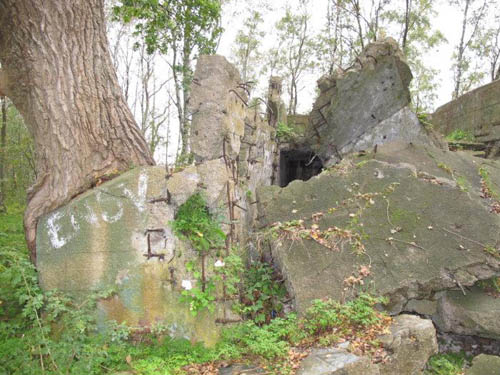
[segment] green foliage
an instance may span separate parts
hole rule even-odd
[[[190,92],[190,87],[193,77],[193,62],[200,54],[214,54],[222,31],[220,26],[221,18],[221,0],[185,0],[181,1],[173,0],[121,0],[113,8],[115,19],[127,23],[133,23],[135,27],[135,35],[140,38],[140,42],[136,43],[136,47],[142,44],[149,54],[158,52],[166,57],[171,70],[174,83],[176,99],[174,103],[176,107],[180,128],[181,145],[180,156],[188,153],[189,120],[186,106]]]
[[[379,300],[365,294],[344,305],[329,301],[315,301],[305,317],[299,319],[294,313],[282,318],[269,319],[276,300],[280,299],[284,290],[276,280],[270,265],[255,263],[245,272],[243,262],[234,249],[232,254],[224,258],[223,266],[216,269],[212,283],[223,281],[228,295],[237,295],[242,290],[245,297],[253,302],[245,307],[247,316],[254,319],[226,328],[220,341],[214,348],[207,349],[201,344],[192,345],[188,340],[174,339],[164,335],[169,328],[159,323],[151,327],[151,333],[138,335],[124,324],[111,321],[98,329],[95,317],[96,302],[112,295],[112,290],[99,291],[83,300],[74,300],[57,291],[43,293],[37,283],[36,271],[29,261],[22,230],[21,212],[10,209],[10,214],[0,215],[0,342],[0,373],[19,375],[43,374],[84,374],[95,375],[128,371],[141,375],[178,374],[183,366],[220,360],[239,360],[250,357],[265,366],[273,366],[275,374],[285,374],[289,370],[286,364],[290,348],[306,340],[310,343],[316,340],[321,345],[329,345],[337,342],[343,332],[359,331],[379,321],[372,305]],[[206,218],[199,205],[193,204],[193,211]],[[196,264],[190,264],[189,269],[195,273]],[[332,334],[335,329],[342,332]]]
[[[229,255],[224,258],[224,266],[216,269],[216,275],[223,281],[227,297],[228,296],[235,296],[239,294],[240,290],[241,278],[245,268],[242,259],[239,255],[234,253],[237,250],[233,249],[233,253]]]
[[[491,291],[496,293],[500,293],[500,277],[493,277],[493,278],[485,280],[481,280],[477,282],[477,286],[485,291]]]
[[[33,184],[35,177],[35,156],[33,140],[21,116],[14,106],[7,102],[6,144],[3,150],[0,143],[0,164],[3,164],[4,174],[3,185],[0,185],[0,189],[6,191],[3,191],[5,203],[14,209],[14,213],[18,208],[15,206],[25,204],[26,198],[26,190]],[[0,128],[2,120],[0,115]]]
[[[451,175],[453,175],[453,172],[449,166],[442,162],[440,162],[436,165],[440,168]]]
[[[182,293],[181,301],[188,304],[193,315],[195,315],[200,311],[206,309],[213,311],[215,307],[215,297],[216,287],[214,278],[207,278],[205,268],[205,259],[212,249],[219,252],[224,246],[226,237],[219,224],[212,216],[207,208],[205,200],[199,192],[191,196],[184,204],[180,206],[175,219],[171,224],[175,234],[180,237],[190,241],[194,249],[199,252],[201,265],[198,269],[192,262],[186,265],[188,271],[192,272],[197,281],[193,287],[185,289]]]
[[[180,301],[186,303],[189,307],[191,313],[195,316],[201,311],[206,309],[211,312],[213,312],[215,308],[215,292],[216,290],[214,282],[211,280],[205,281],[204,285],[199,277],[196,279],[198,280],[197,285],[188,290],[182,290]]]
[[[135,21],[136,33],[142,36],[150,53],[157,50],[165,55],[170,49],[180,51],[185,47],[190,54],[195,47],[200,54],[211,53],[215,51],[217,39],[222,31],[219,25],[221,14],[221,1],[213,0],[159,1],[143,0],[121,0],[113,9],[115,17],[127,23]]]
[[[467,363],[467,359],[463,353],[450,353],[448,354],[438,354],[431,357],[427,365],[427,369],[425,372],[426,375],[459,375],[464,373],[464,368]]]
[[[429,114],[421,112],[419,112],[418,111],[417,116],[421,124],[428,130],[432,130],[434,127],[432,123],[430,121]]]
[[[289,337],[290,333],[297,330],[296,325],[297,321],[296,316],[292,315],[285,319],[277,318],[273,320],[267,326],[260,326],[251,320],[223,331],[222,338],[222,342],[220,346],[220,350],[225,353],[229,353],[233,356],[254,355],[269,359],[277,357],[282,357],[286,355],[290,347]]]
[[[294,139],[297,135],[294,129],[286,123],[280,122],[278,122],[276,129],[276,136],[279,141],[284,142],[290,141]]]
[[[315,300],[305,314],[306,320],[305,328],[308,333],[312,335],[322,334],[329,331],[333,328],[339,326],[342,322],[339,312],[340,304],[335,301],[329,300]]]
[[[446,140],[449,141],[474,141],[475,139],[474,135],[469,131],[458,129],[452,132],[446,136]]]
[[[457,98],[482,82],[487,73],[484,69],[485,63],[479,58],[474,58],[486,53],[483,47],[487,45],[488,33],[486,32],[488,23],[495,20],[488,20],[489,16],[495,13],[490,7],[495,2],[483,1],[470,1],[449,0],[449,2],[459,10],[461,14],[461,33],[459,41],[455,46],[452,58],[453,62],[454,84],[453,99]]]
[[[281,311],[282,307],[280,300],[285,296],[286,291],[282,284],[276,280],[273,268],[266,263],[260,262],[255,262],[244,271],[241,302],[235,305],[235,310],[244,317],[252,320],[259,325],[270,321],[272,315]]]
[[[330,332],[334,329],[339,327],[343,328],[360,326],[365,327],[378,323],[380,319],[373,307],[379,303],[386,303],[387,301],[381,298],[376,298],[370,295],[362,293],[357,299],[348,302],[343,305],[335,301],[329,300],[315,300],[306,312],[304,327],[310,335],[318,335]]]
[[[180,237],[190,241],[194,249],[201,253],[206,253],[211,249],[220,248],[224,246],[225,235],[217,221],[214,220],[207,207],[204,199],[199,192],[190,197],[184,204],[180,206],[175,219],[171,224],[175,234]]]
[[[481,166],[478,172],[482,179],[482,187],[483,193],[487,196],[485,197],[490,197],[496,200],[500,200],[500,195],[491,180],[490,174],[488,170],[485,166]]]

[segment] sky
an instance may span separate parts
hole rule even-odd
[[[435,103],[435,108],[451,100],[451,94],[453,90],[453,82],[452,63],[451,59],[454,47],[458,42],[461,29],[461,14],[455,7],[449,5],[448,0],[434,0],[436,4],[437,16],[434,23],[444,35],[448,42],[441,45],[435,50],[429,52],[425,58],[432,67],[439,70],[438,80],[439,84],[438,97]],[[259,0],[234,0],[225,10],[223,17],[223,26],[225,30],[220,42],[218,53],[230,59],[232,46],[237,32],[241,27],[245,17],[244,8],[259,4]],[[271,5],[274,9],[263,13],[265,37],[261,48],[266,49],[273,47],[274,40],[272,33],[273,26],[283,15],[285,6],[297,7],[298,0],[273,0]],[[316,81],[319,77],[317,72],[316,75],[309,76],[304,83],[305,87],[299,95],[300,104],[299,111],[305,113],[311,109],[315,94]],[[312,31],[317,31],[324,25],[327,4],[327,0],[310,0],[311,5],[311,21]],[[405,0],[392,0],[402,2]],[[261,86],[265,84],[262,81]]]

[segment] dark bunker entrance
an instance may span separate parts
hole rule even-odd
[[[307,181],[312,177],[319,174],[323,168],[323,164],[320,158],[312,151],[304,149],[293,149],[291,150],[281,150],[280,155],[280,187],[284,187],[294,180],[298,180]]]

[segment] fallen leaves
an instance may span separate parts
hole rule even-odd
[[[371,274],[371,267],[369,266],[361,265],[358,270],[356,275],[352,275],[346,278],[343,282],[346,287],[353,287],[359,285],[364,285],[364,280],[362,280]]]
[[[480,196],[485,199],[489,199],[490,201],[490,212],[498,214],[500,214],[500,201],[498,201],[488,185],[484,178],[482,178],[481,181],[481,194]]]

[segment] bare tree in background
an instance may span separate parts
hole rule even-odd
[[[470,89],[472,85],[478,82],[482,77],[482,73],[475,69],[471,69],[472,58],[467,53],[477,45],[476,40],[481,33],[481,29],[484,27],[483,23],[490,5],[490,0],[450,0],[450,4],[461,7],[462,21],[460,39],[453,57],[454,61],[454,90],[452,95],[453,99],[458,97]]]
[[[296,114],[298,101],[298,95],[303,74],[307,71],[312,69],[315,65],[314,54],[315,56],[315,44],[311,35],[308,29],[310,17],[307,7],[307,1],[304,1],[298,14],[293,14],[290,8],[287,8],[284,16],[277,22],[276,27],[278,35],[279,46],[274,48],[269,51],[269,55],[276,60],[271,64],[276,66],[276,70],[285,77],[287,81],[286,85],[289,97],[288,114]]]

